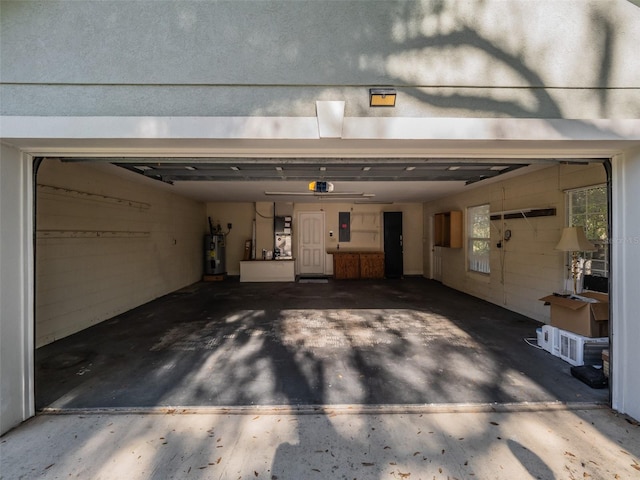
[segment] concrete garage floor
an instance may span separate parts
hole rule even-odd
[[[571,376],[568,363],[526,344],[523,339],[534,337],[538,322],[419,277],[390,281],[330,281],[326,283],[280,283],[248,284],[235,281],[199,283],[161,298],[88,329],[36,350],[36,405],[38,409],[124,408],[186,406],[192,407],[349,405],[504,404],[524,402],[607,403],[609,390],[594,390]]]

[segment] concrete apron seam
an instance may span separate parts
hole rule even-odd
[[[597,409],[610,409],[609,405],[605,403],[593,402],[518,402],[516,403],[466,403],[444,404],[370,405],[310,405],[292,406],[288,405],[274,406],[222,406],[216,407],[184,406],[138,407],[89,408],[44,408],[38,411],[37,415],[127,415],[131,414],[140,415],[195,415],[200,414],[219,415],[304,415],[323,414],[327,415],[408,414],[476,413],[507,413],[518,412],[592,410]]]

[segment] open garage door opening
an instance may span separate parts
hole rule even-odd
[[[608,388],[594,389],[570,375],[571,363],[581,363],[576,351],[561,350],[567,342],[580,350],[581,361],[602,367],[603,342],[594,340],[607,334],[606,318],[588,319],[590,331],[544,328],[557,342],[538,349],[544,325],[560,322],[561,308],[539,299],[572,289],[571,254],[556,249],[565,227],[582,226],[594,249],[579,253],[580,270],[578,290],[608,290],[608,179],[601,160],[499,159],[342,159],[80,158],[45,158],[37,172],[36,272],[36,403],[37,409],[268,406],[476,404],[609,402]],[[402,278],[388,278],[364,267],[372,254],[384,254],[384,212],[396,212],[402,217]],[[299,283],[300,214],[322,213],[323,270]],[[271,265],[283,265],[276,255],[276,217],[289,217],[294,278],[269,277]],[[214,230],[223,234],[226,269],[204,282],[209,252],[203,239]],[[339,252],[358,264],[352,279],[340,279],[334,262]],[[265,277],[242,279],[242,264],[268,269]],[[332,192],[309,190],[312,182],[332,183]]]

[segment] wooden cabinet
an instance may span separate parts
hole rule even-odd
[[[342,252],[335,252],[333,255],[333,271],[335,279],[356,279],[360,277],[360,257],[358,253]]]
[[[380,279],[384,278],[385,271],[384,256],[384,252],[362,252],[360,255],[360,278],[367,279]]]
[[[434,214],[434,245],[437,246],[452,248],[461,248],[463,243],[463,228],[462,211],[452,211]]]
[[[333,271],[335,279],[379,279],[384,278],[384,252],[349,252],[331,251],[333,258]]]

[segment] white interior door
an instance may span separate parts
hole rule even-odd
[[[320,275],[324,274],[325,264],[324,225],[324,212],[300,212],[298,219],[298,246],[299,254],[297,263],[298,265],[298,271],[300,275]]]

